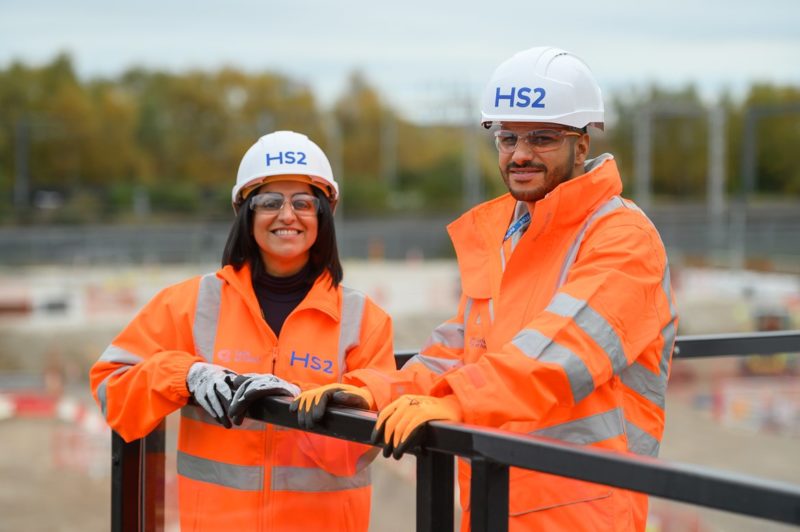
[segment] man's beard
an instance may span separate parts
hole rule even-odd
[[[534,202],[543,198],[561,183],[570,179],[574,168],[575,156],[574,152],[570,151],[569,159],[562,165],[555,166],[549,169],[547,166],[540,163],[533,163],[529,161],[521,165],[511,162],[506,166],[505,171],[500,170],[505,183],[510,193],[517,201]],[[544,182],[538,188],[531,190],[513,190],[511,185],[510,176],[510,169],[528,168],[545,172],[544,177]]]

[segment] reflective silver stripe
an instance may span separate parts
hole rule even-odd
[[[196,306],[193,328],[196,355],[204,357],[208,362],[213,362],[214,349],[220,309],[222,280],[217,278],[215,274],[206,274],[201,278]]]
[[[671,276],[670,272],[669,265],[667,262],[664,273],[662,277],[662,288],[664,292],[667,299],[671,315],[673,318],[676,317],[677,313],[674,307],[671,286]]]
[[[347,490],[365,487],[371,484],[369,468],[359,471],[352,476],[346,477],[336,476],[318,468],[310,468],[286,466],[273,466],[272,471],[272,479],[271,488],[274,490],[304,492],[326,492]]]
[[[378,447],[372,447],[358,458],[356,465],[356,471],[361,471],[367,468],[374,460],[378,453],[382,450]]]
[[[181,417],[216,426],[220,426],[220,424],[201,407],[194,405],[187,405],[181,408]],[[267,425],[266,423],[245,417],[241,425],[238,426],[234,424],[232,427],[233,430],[264,430]]]
[[[660,444],[659,440],[655,438],[634,424],[629,420],[625,418],[625,425],[628,441],[628,450],[636,454],[657,457],[660,449]]]
[[[671,282],[669,265],[667,262],[662,280],[662,288],[667,299],[670,311],[671,319],[662,331],[662,336],[664,340],[664,344],[662,350],[660,365],[661,374],[666,377],[672,353],[673,346],[676,336],[676,327],[675,323],[677,318],[677,313],[674,306],[671,286]]]
[[[577,299],[566,293],[558,292],[545,310],[549,312],[572,319],[580,329],[587,333],[603,350],[610,361],[615,374],[619,374],[628,364],[620,338],[605,318],[599,313],[590,307],[586,301]]]
[[[422,349],[423,351],[433,345],[441,345],[448,348],[460,349],[464,349],[464,325],[460,323],[445,322],[435,328],[430,335]]]
[[[513,338],[512,343],[526,355],[544,362],[557,364],[562,367],[565,372],[571,388],[574,403],[576,404],[591,393],[594,389],[594,382],[592,376],[583,360],[570,350],[546,337],[538,331],[530,329],[524,329]]]
[[[636,211],[647,217],[644,211],[637,205],[632,201],[623,199],[623,202],[625,207]]]
[[[673,315],[673,319],[665,326],[661,333],[664,340],[660,363],[660,373],[666,382],[672,350],[676,336],[675,315]]]
[[[454,368],[457,367],[463,366],[463,361],[456,359],[450,359],[419,354],[417,354],[410,359],[403,365],[402,369],[407,368],[416,363],[420,363],[433,372],[437,374],[441,374]]]
[[[125,372],[133,366],[143,361],[143,358],[111,344],[104,351],[98,360],[111,363],[120,364],[124,365],[116,369],[101,382],[97,389],[97,396],[103,416],[107,417],[107,384],[111,377]]]
[[[584,418],[567,422],[531,432],[531,435],[551,438],[567,442],[584,445],[592,444],[625,434],[622,412],[618,407],[609,411]]]
[[[595,211],[587,220],[579,231],[569,249],[562,267],[556,289],[560,288],[566,281],[569,270],[574,262],[581,244],[584,236],[590,225],[598,218],[616,209],[627,206],[620,196],[614,196],[608,200]]]
[[[261,491],[263,487],[264,468],[260,466],[250,466],[231,464],[212,460],[191,455],[179,450],[177,454],[177,470],[178,474],[190,479],[244,491]]]
[[[145,360],[140,356],[136,355],[128,351],[111,344],[105,350],[100,357],[99,361],[129,365],[135,365]]]
[[[621,373],[621,381],[637,393],[658,406],[663,409],[665,406],[665,397],[667,382],[666,374],[656,374],[638,362],[634,362],[631,366]]]
[[[108,381],[114,376],[125,372],[129,370],[132,366],[123,366],[116,369],[101,382],[97,389],[97,395],[101,410],[103,416],[107,418],[107,392],[106,390]]]
[[[629,388],[661,408],[665,408],[665,398],[668,376],[668,370],[672,348],[676,335],[676,329],[675,325],[676,315],[672,301],[671,291],[669,279],[669,269],[667,265],[662,282],[662,287],[669,302],[671,316],[669,321],[660,332],[664,342],[660,356],[659,369],[657,374],[637,362],[621,374],[621,379]]]
[[[658,375],[637,362],[621,373],[621,381],[634,391],[659,407],[665,409],[665,399],[668,377],[668,368],[671,355],[671,350],[675,337],[675,322],[673,318],[664,328],[661,333],[664,340]]]
[[[583,303],[591,313],[579,321],[577,315],[583,312],[574,302],[561,301],[555,310],[551,308],[562,295],[570,299],[575,299],[558,292],[547,309],[559,315],[567,315],[569,307],[574,304],[575,323],[599,343],[608,355],[615,373],[620,375],[622,381],[629,387],[640,395],[663,409],[665,404],[665,397],[667,382],[667,374],[672,348],[676,333],[675,323],[677,316],[672,299],[669,267],[667,263],[662,281],[662,287],[669,303],[671,319],[661,332],[664,341],[658,375],[637,362],[628,367],[621,341],[609,323],[598,313]],[[646,214],[636,205],[615,195],[607,201],[588,218],[576,236],[568,251],[559,276],[556,291],[565,284],[570,269],[573,265],[586,232],[595,220],[619,208],[628,208],[640,213],[647,219]],[[628,438],[628,448],[633,452],[657,457],[660,442],[625,419],[625,427]]]
[[[470,317],[473,302],[473,298],[467,297],[466,300],[464,313],[463,320],[465,329],[469,321],[469,315]],[[481,318],[478,316],[478,320]]]
[[[488,304],[490,319],[493,324],[494,321],[494,315],[493,300],[491,299],[489,299]]]
[[[361,328],[366,300],[366,296],[360,292],[343,286],[343,292],[338,353],[339,381],[341,377],[347,370],[346,365],[346,356],[349,351],[360,344],[360,340]]]

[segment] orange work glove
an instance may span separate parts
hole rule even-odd
[[[356,408],[369,409],[373,408],[375,403],[372,395],[368,389],[340,383],[333,383],[309,390],[300,394],[290,405],[290,412],[298,412],[298,423],[302,429],[310,429],[323,418],[329,404]]]
[[[395,459],[399,459],[407,450],[417,445],[424,439],[425,433],[423,429],[428,421],[441,420],[459,422],[463,420],[463,412],[460,404],[454,395],[449,395],[442,398],[419,395],[403,395],[383,409],[379,414],[371,439],[373,444],[383,444],[383,456],[388,458],[391,454]]]

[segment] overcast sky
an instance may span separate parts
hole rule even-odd
[[[709,100],[725,88],[739,96],[754,80],[800,85],[800,0],[677,0],[654,2],[646,0],[592,0],[499,2],[491,0],[404,0],[392,2],[353,0],[139,0],[135,2],[88,0],[0,0],[0,68],[15,60],[38,65],[51,60],[60,51],[69,52],[81,77],[114,76],[134,65],[178,71],[235,66],[251,71],[276,71],[311,85],[324,106],[341,94],[349,74],[358,68],[392,104],[412,119],[452,109],[454,99],[477,112],[477,98],[495,66],[519,50],[547,43],[576,53],[589,64],[606,92],[646,86],[653,81],[672,88],[694,82]]]

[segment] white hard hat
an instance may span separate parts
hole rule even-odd
[[[549,122],[582,129],[589,125],[604,129],[604,108],[600,89],[588,66],[579,58],[569,52],[552,47],[536,47],[518,53],[501,64],[494,72],[483,94],[481,105],[482,124],[487,128],[498,122]]]
[[[235,211],[253,189],[260,185],[278,179],[269,179],[277,176],[307,182],[311,185],[321,189],[329,199],[333,211],[338,200],[338,185],[334,178],[330,163],[322,150],[305,135],[290,131],[277,131],[261,137],[244,155],[239,166],[236,183],[232,190],[232,203]]]

